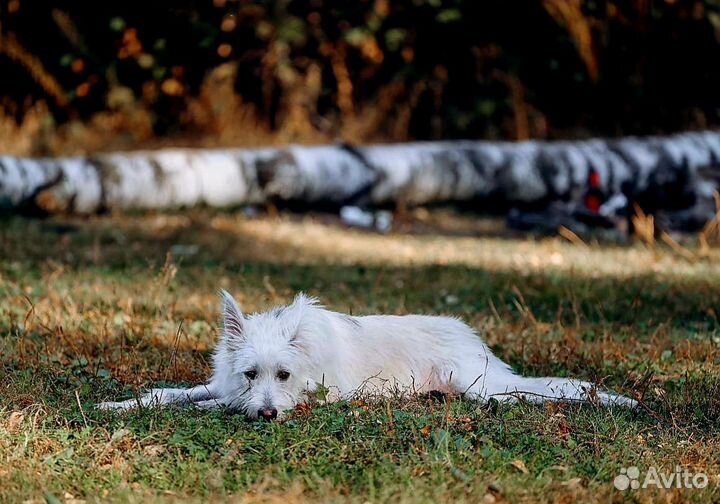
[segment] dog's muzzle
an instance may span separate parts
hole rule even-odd
[[[258,417],[268,421],[275,420],[277,417],[278,412],[277,409],[273,408],[264,408],[258,410]]]

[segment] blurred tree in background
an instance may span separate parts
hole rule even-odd
[[[458,138],[520,139],[661,133],[720,125],[720,0],[616,0],[607,2],[574,0],[361,0],[350,2],[315,0],[281,0],[258,2],[239,0],[170,0],[107,2],[28,0],[0,0],[0,147],[6,152],[42,154],[150,145],[168,136],[186,144],[235,145],[287,142],[319,142],[341,138],[354,142]]]

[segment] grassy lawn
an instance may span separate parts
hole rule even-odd
[[[668,250],[653,252],[639,245],[625,247],[487,235],[478,238],[466,221],[385,236],[341,229],[318,218],[264,217],[257,219],[200,211],[189,214],[33,221],[11,218],[0,223],[0,501],[118,501],[405,502],[713,502],[720,497],[720,252],[693,262]],[[309,291],[333,309],[355,313],[430,313],[459,315],[482,332],[497,354],[526,375],[565,375],[602,382],[608,388],[643,399],[644,408],[636,412],[575,405],[477,404],[459,399],[405,398],[320,405],[297,412],[285,423],[252,423],[228,412],[173,409],[120,414],[93,410],[97,401],[130,397],[149,384],[194,384],[208,377],[210,353],[215,340],[219,286],[233,292],[247,312],[289,301],[297,290]],[[629,466],[673,473],[677,464],[710,477],[707,488],[615,490],[612,480]]]

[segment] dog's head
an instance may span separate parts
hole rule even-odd
[[[303,336],[305,322],[317,308],[317,301],[302,294],[298,295],[291,305],[248,316],[243,315],[238,305],[231,295],[224,290],[220,292],[222,303],[222,344],[225,362],[233,376],[233,382],[241,384],[231,404],[252,419],[262,418],[268,420],[280,419],[286,411],[295,407],[302,399],[309,385],[308,372],[309,364]]]

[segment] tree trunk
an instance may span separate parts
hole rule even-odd
[[[515,143],[479,141],[431,142],[353,147],[343,144],[313,147],[291,146],[285,148],[196,150],[174,149],[145,152],[103,154],[88,157],[35,159],[0,156],[0,206],[29,211],[58,212],[86,214],[115,209],[165,209],[203,204],[216,207],[273,202],[277,204],[299,203],[309,207],[354,205],[371,206],[418,205],[437,202],[468,202],[506,206],[540,205],[554,200],[581,201],[591,173],[598,177],[601,190],[609,196],[623,192],[638,195],[662,205],[679,205],[671,188],[681,184],[690,187],[697,198],[711,198],[719,182],[705,173],[720,166],[720,133],[707,131],[660,137],[551,142],[530,141]]]

